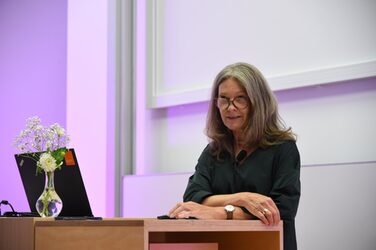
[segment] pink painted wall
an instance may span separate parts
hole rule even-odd
[[[38,115],[42,120],[43,124],[48,125],[56,122],[66,127],[66,58],[67,0],[56,0],[52,1],[40,0],[29,1],[25,0],[1,0],[0,5],[0,120],[0,199],[9,201],[17,211],[30,211],[27,202],[14,158],[14,154],[19,152],[12,145],[14,137],[24,128],[26,119],[31,116]],[[4,207],[3,212],[8,208]]]

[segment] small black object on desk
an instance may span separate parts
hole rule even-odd
[[[173,220],[177,219],[181,219],[179,218],[172,218],[167,215],[161,215],[156,217],[158,218],[156,219],[162,219],[160,220],[167,219],[168,220],[169,219]],[[187,218],[181,218],[183,219],[198,219],[195,217],[189,217]]]
[[[54,220],[102,220],[102,217],[98,217],[84,216],[59,216],[54,218],[56,219]]]

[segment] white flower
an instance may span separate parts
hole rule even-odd
[[[66,148],[69,142],[69,137],[70,136],[66,135],[65,129],[56,123],[48,127],[41,126],[41,121],[39,117],[35,116],[27,119],[26,128],[20,132],[20,134],[15,138],[14,145],[23,153],[27,153],[47,151],[53,151],[57,150],[61,148]]]
[[[36,126],[37,127],[40,123],[41,121],[39,117],[35,116],[28,118],[27,121],[27,126],[26,124],[27,128],[28,128],[32,130],[34,130]]]
[[[38,162],[37,161],[37,166],[41,168],[46,172],[51,172],[55,170],[58,166],[54,157],[52,157],[50,153],[43,153],[43,155],[42,153]]]
[[[63,163],[64,157],[69,140],[69,136],[65,134],[65,129],[56,123],[48,127],[41,125],[41,120],[36,116],[27,119],[26,128],[20,132],[20,134],[14,139],[14,145],[23,153],[29,153],[28,157],[30,157],[37,162],[37,174],[43,170],[46,172],[51,172],[60,167]]]
[[[56,123],[50,126],[50,128],[51,130],[55,132],[55,134],[59,137],[63,137],[61,136],[65,135],[65,131],[64,128],[63,128],[58,124]]]

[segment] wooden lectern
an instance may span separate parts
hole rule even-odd
[[[139,219],[111,218],[100,220],[58,220],[43,218],[0,218],[0,249],[28,249],[32,250],[77,249],[99,249],[160,250],[183,249],[212,250],[216,249],[223,250],[243,250],[247,249],[260,250],[283,250],[283,229],[282,222],[276,226],[265,226],[259,221],[253,220],[249,221],[225,220],[173,220]]]

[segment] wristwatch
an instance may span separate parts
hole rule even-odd
[[[224,208],[225,211],[227,215],[227,220],[231,220],[233,219],[233,215],[235,208],[233,205],[226,205]]]

